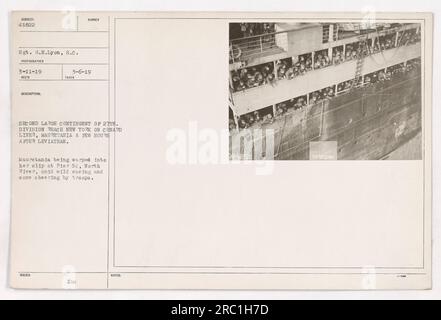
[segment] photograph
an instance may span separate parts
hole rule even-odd
[[[422,159],[422,97],[421,24],[398,21],[374,22],[360,20],[359,22],[272,22],[229,23],[229,111],[230,159],[261,160],[418,160]]]

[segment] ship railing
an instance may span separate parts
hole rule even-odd
[[[307,69],[305,73],[301,73],[290,77],[287,76],[283,77],[279,77],[277,74],[277,66],[273,60],[274,66],[274,70],[273,70],[275,81],[290,80],[300,77],[306,73],[311,72],[309,71],[319,70],[330,67],[334,65],[339,65],[353,60],[358,58],[349,57],[349,58],[344,57],[341,61],[337,63],[330,59],[330,63],[324,66],[318,68],[314,66],[314,62],[311,69]],[[236,88],[233,88],[233,93],[238,93],[251,90],[261,86],[271,84],[265,81],[260,84],[256,84],[252,86],[246,87],[242,89],[237,90]],[[363,58],[372,55],[382,52],[382,49],[369,48],[368,52],[363,55]],[[396,45],[384,50],[390,50],[416,43],[421,41],[406,43],[402,43],[401,44],[399,40]],[[256,67],[258,66],[253,66]]]
[[[287,35],[289,31],[277,31],[279,32],[264,33],[264,34],[248,37],[246,37],[230,40],[230,46],[229,51],[230,59],[230,63],[235,63],[243,61],[254,58],[268,52],[280,51],[281,52],[287,50],[288,43],[288,39]]]
[[[271,52],[282,52],[288,50],[288,34],[297,30],[284,30],[282,31],[271,32],[253,36],[234,39],[229,41],[229,49],[230,63],[234,63],[241,62],[261,56],[263,54]],[[372,29],[366,30],[366,34],[372,34],[376,33],[381,36],[397,32],[405,31],[417,27],[414,25],[405,26],[401,25],[402,26],[395,26],[390,28],[379,30]],[[352,34],[345,36],[340,36],[335,40],[341,40],[359,36],[357,34]]]

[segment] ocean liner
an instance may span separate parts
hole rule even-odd
[[[379,23],[366,25],[353,23],[230,23],[229,62],[229,109],[230,157],[244,159],[302,160],[319,159],[373,160],[380,159],[421,159],[421,120],[422,116],[421,85],[421,26],[417,23]],[[265,132],[271,132],[271,153],[268,153],[269,135]],[[246,147],[246,141],[251,142],[251,146]]]

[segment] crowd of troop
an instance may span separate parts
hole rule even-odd
[[[378,82],[385,82],[391,80],[394,75],[400,74],[404,74],[420,66],[421,61],[420,58],[410,60],[406,63],[402,63],[380,70],[367,74],[363,77],[359,77],[358,79],[354,79],[342,82],[337,85],[337,92],[340,93],[344,92],[354,87],[358,87],[362,85],[367,85],[374,84]]]
[[[339,64],[345,61],[344,50],[344,46],[342,45],[340,46],[334,47],[332,51],[332,64],[338,65]]]
[[[335,85],[324,88],[320,90],[318,90],[309,94],[309,104],[312,105],[316,104],[325,99],[329,99],[335,96]]]
[[[273,84],[275,80],[274,69],[273,63],[269,63],[263,64],[249,68],[245,68],[237,70],[231,72],[231,77],[232,85],[235,91],[239,91],[258,86],[265,84]]]
[[[307,96],[306,95],[284,101],[275,105],[273,110],[272,106],[258,110],[248,114],[241,116],[238,121],[239,129],[246,129],[255,126],[260,126],[265,124],[269,124],[273,123],[276,119],[286,114],[297,110],[301,110],[307,106]],[[230,130],[236,129],[236,124],[234,120],[230,118],[229,122],[229,126]]]
[[[342,63],[343,62],[358,59],[359,57],[368,55],[371,51],[370,48],[372,48],[371,44],[369,43],[372,41],[359,41],[361,42],[350,43],[352,44],[347,44],[345,47],[345,52]]]
[[[399,32],[382,35],[373,39],[369,39],[343,45],[332,48],[332,57],[329,56],[328,49],[321,50],[310,53],[300,55],[295,57],[291,57],[255,66],[242,68],[231,72],[232,88],[234,92],[240,91],[266,84],[274,85],[277,80],[290,79],[300,76],[314,69],[320,69],[331,65],[335,65],[364,56],[393,48],[397,46],[402,46],[412,44],[419,41],[421,36],[419,29],[411,29]],[[260,26],[261,24],[255,24]]]
[[[420,29],[416,30],[414,29],[410,29],[412,30],[408,30],[400,32],[398,45],[402,46],[405,45],[413,44],[421,41],[421,31]]]
[[[318,69],[326,67],[330,65],[331,65],[331,60],[329,56],[328,55],[328,50],[326,49],[323,50],[315,52],[314,57],[314,69]]]
[[[367,74],[363,77],[342,82],[336,86],[334,85],[309,93],[309,102],[307,95],[305,95],[278,103],[274,107],[270,106],[241,116],[238,120],[239,129],[244,129],[256,126],[273,123],[275,120],[288,113],[303,109],[308,105],[314,105],[326,99],[331,99],[337,94],[341,94],[354,87],[362,86],[368,86],[380,82],[385,82],[400,74],[405,74],[413,70],[420,68],[421,62],[421,58],[416,58],[390,67]],[[236,129],[236,122],[230,117],[229,124],[230,131]]]
[[[421,59],[419,58],[414,58],[416,59],[409,60],[405,63],[401,63],[387,68],[386,70],[386,74],[390,76],[393,76],[399,74],[404,74],[416,69],[420,70],[421,64]]]
[[[272,123],[278,118],[286,114],[295,110],[301,109],[307,106],[307,99],[306,94],[305,96],[299,97],[292,99],[276,104],[274,110],[272,106],[258,110],[248,114],[241,116],[238,123],[240,129],[244,129],[249,128],[255,126],[259,126]],[[230,119],[229,126],[230,130],[236,129],[236,125],[233,119]]]
[[[242,116],[240,118],[238,121],[239,129],[246,129],[251,127],[254,125],[261,125],[267,123],[273,123],[274,119],[272,107],[264,108]],[[229,121],[229,129],[232,130],[236,129],[236,124],[234,120],[230,118]]]
[[[361,77],[356,78],[358,79],[354,79],[342,82],[337,85],[337,93],[341,93],[346,91],[349,90],[354,87],[358,87],[363,84],[363,78]]]
[[[309,71],[313,69],[312,64],[312,54],[306,54],[298,57],[298,58],[295,62],[294,59],[290,58],[283,59],[276,61],[277,75],[277,80],[286,79],[292,79],[297,76],[302,75]]]
[[[275,32],[275,23],[240,23],[240,29],[243,37],[253,37],[251,36],[266,34]]]
[[[306,96],[307,95],[295,98],[276,104],[275,107],[276,112],[275,116],[278,117],[290,112],[293,111],[297,110],[302,109],[307,106],[307,98]]]

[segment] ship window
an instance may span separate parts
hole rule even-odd
[[[408,60],[406,64],[406,71],[410,71],[416,69],[420,70],[421,66],[421,58],[413,58],[415,59]]]
[[[348,90],[352,87],[352,80],[350,80],[342,82],[337,85],[337,93],[341,93]]]
[[[274,116],[273,112],[273,108],[272,106],[268,106],[268,107],[263,108],[240,116],[239,123],[240,130],[241,129],[245,129],[253,126],[254,125],[260,125],[273,122]]]
[[[363,77],[361,76],[359,76],[355,79],[353,79],[345,81],[342,82],[337,85],[337,94],[340,94],[345,92],[354,87],[359,87],[363,82]]]
[[[420,41],[421,39],[421,34],[419,29],[409,29],[411,30],[407,30],[399,32],[398,37],[398,45],[401,46],[415,43]]]
[[[314,69],[319,69],[330,65],[331,64],[331,60],[329,56],[328,55],[328,49],[324,49],[322,50],[316,51],[314,54]]]
[[[362,85],[363,81],[363,77],[362,76],[358,76],[355,80],[354,86],[357,87],[361,85]]]
[[[335,64],[339,64],[343,62],[344,62],[344,58],[343,49],[344,49],[343,45],[335,47],[332,50],[332,63]]]
[[[329,24],[326,24],[322,26],[322,43],[326,43],[329,42],[329,32],[330,28]]]
[[[269,117],[267,116],[271,117],[274,116],[273,113],[273,107],[271,106],[269,106],[259,110],[259,113],[261,117]]]
[[[338,24],[334,24],[333,27],[333,41],[337,41],[338,39],[338,29],[339,25]]]
[[[387,68],[386,71],[387,73],[391,73],[393,75],[402,72],[404,72],[405,68],[405,67],[404,63],[401,63],[394,65]]]
[[[288,72],[288,79],[293,78],[297,76],[302,75],[311,70],[312,70],[312,55],[313,54],[310,53],[306,54],[300,55],[297,57],[293,57],[292,60],[293,65],[291,69]]]
[[[279,103],[276,104],[275,107],[276,114],[274,115],[277,117],[279,117],[283,115],[288,112],[288,110],[290,107],[290,100],[289,100]]]
[[[358,55],[359,42],[353,42],[355,43],[346,44],[345,49],[345,60],[357,59]]]
[[[340,93],[344,91],[349,89],[350,87],[350,81],[346,81],[339,83],[337,86],[337,93]]]
[[[280,103],[276,104],[276,117],[279,117],[287,113],[289,113],[293,111],[301,109],[306,106],[307,106],[307,97],[308,96],[305,95],[287,100]]]
[[[292,73],[292,69],[293,63],[292,58],[284,58],[286,59],[277,60],[276,62],[277,78],[280,79],[291,78]]]
[[[267,63],[250,67],[232,71],[231,74],[231,82],[233,87],[233,91],[243,91],[247,89],[259,86],[265,84],[271,84],[275,79],[274,73],[273,62]]]
[[[335,93],[335,85],[334,85],[315,91],[310,93],[309,96],[309,104],[312,105],[316,104],[325,99],[334,97]]]
[[[364,83],[366,84],[373,83],[371,84],[378,82],[380,73],[384,73],[384,71],[383,70],[379,70],[365,75],[364,78]]]
[[[383,50],[387,50],[392,48],[395,47],[395,41],[396,33],[392,33],[394,34],[390,34],[384,35],[379,37],[379,41],[380,49]]]
[[[298,97],[290,100],[291,104],[294,109],[295,110],[300,109],[306,106],[307,104],[307,96],[305,95]]]

